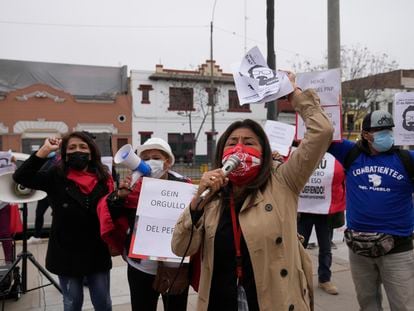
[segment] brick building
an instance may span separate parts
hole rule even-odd
[[[96,134],[102,152],[107,155],[112,151],[108,148],[111,144],[114,152],[123,144],[131,142],[131,130],[132,100],[130,95],[126,67],[106,67],[88,66],[0,60],[0,150],[11,150],[19,152],[30,153],[36,150],[43,142],[46,137],[55,136],[61,136],[72,131],[88,131]],[[111,141],[99,141],[100,137],[111,137]]]

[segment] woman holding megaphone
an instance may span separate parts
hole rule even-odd
[[[87,280],[91,298],[95,310],[107,311],[112,309],[110,294],[110,270],[112,266],[111,257],[107,246],[100,237],[99,223],[96,209],[99,201],[104,200],[106,195],[114,190],[112,177],[101,162],[100,151],[90,135],[84,132],[72,132],[61,139],[57,138],[48,138],[37,152],[33,154],[16,171],[13,176],[16,182],[28,188],[42,190],[47,192],[52,210],[52,223],[46,259],[46,268],[53,273],[58,275],[60,284],[63,294],[64,311],[81,310],[83,302],[83,279]],[[61,162],[48,170],[41,170],[49,154],[60,149]]]
[[[130,290],[132,311],[153,311],[157,310],[158,297],[162,294],[164,310],[173,311],[185,311],[187,306],[188,286],[189,277],[187,264],[180,268],[178,263],[162,263],[157,261],[146,259],[137,260],[124,256],[128,264],[128,279]],[[167,142],[159,138],[151,138],[142,145],[138,147],[136,151],[137,155],[131,153],[130,147],[120,150],[115,157],[115,163],[122,163],[130,168],[134,173],[139,170],[141,175],[148,175],[154,178],[184,182],[190,182],[188,179],[170,170],[175,161],[171,148]],[[120,182],[119,189],[108,196],[106,206],[99,206],[99,215],[105,215],[106,208],[111,215],[112,221],[116,222],[123,218],[128,219],[129,233],[122,242],[125,255],[130,248],[131,238],[136,217],[136,210],[142,183],[142,178],[135,182],[133,177],[129,176]],[[161,273],[167,269],[171,272],[172,279],[168,279],[167,283],[181,284],[166,292],[158,286]],[[111,245],[114,241],[115,234],[106,232],[101,237]],[[144,164],[149,167],[150,171],[137,167]],[[122,162],[123,158],[127,163]],[[183,283],[177,280],[184,280]]]

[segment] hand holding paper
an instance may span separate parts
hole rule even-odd
[[[294,88],[286,72],[282,71],[275,71],[269,68],[259,49],[255,46],[245,55],[241,63],[233,67],[233,74],[240,104],[259,104],[275,100],[291,93],[294,89]]]

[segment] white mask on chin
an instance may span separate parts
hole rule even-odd
[[[164,167],[164,161],[162,160],[154,160],[152,159],[144,162],[149,165],[151,169],[151,173],[150,177],[155,178],[159,178],[163,176],[165,172]]]

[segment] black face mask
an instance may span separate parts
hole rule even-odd
[[[88,166],[89,162],[89,158],[90,154],[89,153],[81,152],[76,152],[72,153],[67,153],[67,163],[68,167],[72,168],[72,169],[80,171],[84,169]]]

